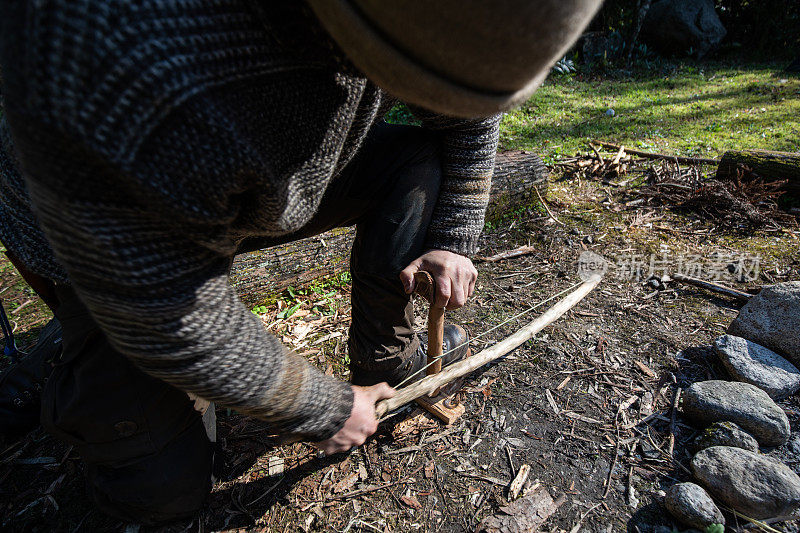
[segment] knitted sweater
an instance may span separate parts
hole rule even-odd
[[[61,283],[71,283],[113,345],[147,372],[183,390],[271,422],[277,432],[322,440],[339,430],[351,412],[352,394],[348,385],[325,375],[281,345],[239,301],[228,281],[229,266],[238,244],[246,237],[286,235],[298,229],[313,216],[327,187],[358,150],[366,134],[395,101],[352,67],[301,3],[236,0],[122,1],[80,0],[4,2],[0,38],[5,117],[0,129],[0,239],[30,270]],[[424,126],[439,132],[443,148],[444,180],[428,236],[428,246],[464,254],[473,252],[483,222],[497,142],[498,116],[482,120],[454,119],[416,110]]]

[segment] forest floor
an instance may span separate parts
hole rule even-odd
[[[748,291],[777,281],[800,280],[800,234],[796,222],[756,227],[724,220],[668,202],[639,201],[640,179],[624,183],[554,165],[545,198],[551,215],[540,202],[488,223],[481,241],[481,257],[532,244],[536,251],[506,260],[476,263],[481,277],[473,300],[447,318],[468,328],[476,351],[508,335],[553,303],[544,301],[578,282],[578,256],[589,250],[605,258],[609,268],[603,283],[571,312],[511,354],[471,375],[459,393],[467,413],[449,428],[413,409],[403,410],[382,424],[377,435],[349,454],[324,458],[309,444],[278,445],[262,423],[219,408],[220,477],[204,510],[194,519],[165,529],[169,531],[474,531],[480,521],[508,503],[508,485],[524,463],[531,467],[528,486],[539,484],[564,502],[542,527],[547,531],[654,531],[657,526],[681,529],[663,510],[658,493],[677,481],[689,480],[690,443],[698,432],[671,407],[676,394],[694,381],[726,376],[708,347],[738,313],[738,302],[674,283],[655,288],[647,278],[689,267],[695,275]],[[122,524],[95,511],[86,494],[83,467],[75,451],[38,430],[0,450],[0,529],[40,531],[149,531],[153,528]],[[335,283],[297,290],[255,310],[269,329],[325,371],[346,379],[349,285],[343,277]],[[49,315],[7,262],[0,261],[0,293],[23,347],[31,344]],[[788,445],[770,451],[800,472],[800,438],[795,434]],[[795,432],[800,426],[800,402],[794,397],[781,403]],[[753,525],[729,515],[730,530],[745,530]],[[491,329],[539,302],[535,311]],[[552,164],[560,160],[558,150],[544,153]],[[600,140],[627,142],[608,132]],[[424,323],[425,305],[418,305],[419,325]],[[772,526],[796,531],[792,522]],[[505,145],[519,147],[506,134]]]

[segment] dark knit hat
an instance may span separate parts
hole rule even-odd
[[[599,7],[600,0],[307,0],[321,23],[350,59],[365,75],[390,93],[405,101],[440,113],[465,117],[487,116],[512,107],[527,99],[546,77],[551,66],[567,51]]]

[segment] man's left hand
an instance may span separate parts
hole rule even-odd
[[[455,253],[443,250],[430,250],[409,264],[399,275],[407,294],[414,291],[414,274],[418,271],[427,271],[433,276],[436,286],[436,297],[435,306],[445,308],[450,310],[460,308],[473,293],[477,276],[477,271],[469,258]]]

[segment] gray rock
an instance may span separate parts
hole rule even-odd
[[[688,482],[674,485],[667,490],[664,502],[665,507],[672,515],[684,524],[702,529],[714,523],[725,524],[725,520],[721,512],[706,491],[697,484]]]
[[[685,416],[704,427],[719,421],[731,421],[755,437],[762,446],[777,446],[787,442],[790,435],[790,425],[786,415],[765,392],[751,384],[716,380],[693,383],[683,395],[682,410]]]
[[[727,421],[713,423],[700,434],[695,441],[695,449],[699,451],[706,448],[717,446],[726,446],[735,447],[755,452],[759,452],[759,447],[758,443],[754,437],[740,428],[737,424]]]
[[[724,335],[715,340],[714,344],[715,352],[733,379],[755,385],[763,390],[772,398],[778,400],[785,398],[800,390],[800,371],[787,360],[771,350],[744,338],[731,335]]]
[[[728,333],[745,338],[768,348],[787,358],[794,366],[800,366],[800,280],[765,287],[742,308],[738,316],[729,327]]]
[[[762,455],[733,447],[720,446],[705,449],[696,454],[691,463],[692,469],[695,476],[717,500],[752,518],[760,519],[789,514],[800,507],[800,477],[784,464],[772,460]]]
[[[698,57],[702,57],[717,47],[727,33],[715,11],[713,0],[659,0],[652,3],[643,24],[641,34],[646,41],[664,54],[690,54]]]

